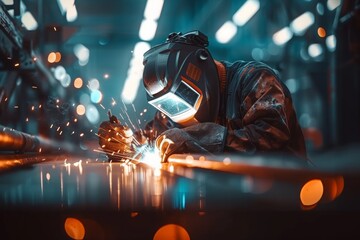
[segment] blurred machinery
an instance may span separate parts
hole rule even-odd
[[[55,79],[52,72],[44,64],[32,47],[32,40],[24,37],[22,32],[22,28],[17,20],[16,16],[19,12],[19,1],[15,1],[11,7],[15,14],[15,18],[8,14],[9,7],[0,2],[0,85],[0,151],[38,152],[47,149],[57,150],[60,148],[70,150],[68,147],[64,148],[62,144],[69,142],[73,142],[73,149],[79,146],[81,131],[90,130],[88,123],[77,118],[73,109],[68,100],[69,96],[64,90],[60,83]]]

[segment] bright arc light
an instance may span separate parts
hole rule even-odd
[[[21,18],[21,21],[27,30],[31,31],[32,30],[36,30],[38,26],[38,24],[34,17],[33,16],[29,11],[28,11],[24,13]]]
[[[146,4],[146,6],[144,12],[144,18],[147,19],[151,20],[155,20],[159,19],[159,18],[161,14],[164,1],[165,0],[148,0]]]
[[[245,25],[251,18],[259,9],[260,8],[260,4],[258,0],[247,0],[239,9],[233,16],[232,20],[233,20],[236,25],[241,26]]]
[[[149,19],[144,19],[141,24],[139,32],[139,36],[141,40],[145,41],[149,41],[153,39],[155,35],[157,28],[157,22],[153,20]]]
[[[307,29],[313,24],[315,20],[314,15],[310,12],[306,12],[301,15],[293,20],[290,24],[290,28],[293,33],[297,35],[300,35],[304,33],[306,29]]]
[[[323,53],[323,49],[321,45],[319,44],[310,44],[308,48],[308,52],[309,56],[310,56],[314,58],[318,57],[319,56]]]
[[[284,27],[284,28],[275,33],[274,34],[272,38],[275,44],[281,46],[279,45],[284,45],[286,43],[292,38],[293,34],[291,30],[287,27]]]
[[[326,40],[326,45],[328,49],[330,52],[334,52],[336,48],[336,39],[335,35],[331,35],[327,37]]]
[[[231,21],[227,21],[218,29],[215,36],[217,41],[220,43],[225,44],[229,42],[235,35],[237,33],[237,29],[236,25],[232,22]]]

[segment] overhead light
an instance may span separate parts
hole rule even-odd
[[[272,36],[273,42],[277,45],[282,45],[286,43],[292,38],[293,34],[289,27],[284,27],[284,28],[273,34],[275,35]]]
[[[89,59],[90,51],[87,47],[82,44],[76,44],[74,47],[74,53],[77,58],[78,58],[79,62],[85,63],[85,62],[87,63]]]
[[[144,12],[144,18],[147,19],[151,20],[155,20],[159,19],[159,18],[161,14],[164,1],[165,0],[148,0],[146,4],[146,6]]]
[[[157,28],[157,22],[153,20],[145,19],[144,19],[141,24],[139,32],[139,36],[141,40],[145,41],[149,41],[153,39],[155,35]]]
[[[308,53],[311,57],[315,58],[319,56],[323,53],[323,49],[321,45],[316,43],[317,44],[313,44],[309,45],[308,49]]]
[[[142,58],[144,53],[148,50],[149,50],[151,46],[150,45],[149,43],[145,42],[140,42],[136,43],[136,44],[134,48],[133,55],[136,57],[140,57]]]
[[[259,9],[260,8],[260,4],[258,0],[247,0],[239,9],[233,16],[233,19],[232,19],[236,25],[241,26],[245,25],[251,18]]]
[[[21,21],[27,30],[31,31],[32,30],[36,30],[38,26],[38,24],[34,17],[33,16],[29,11],[25,12],[21,17]]]
[[[144,66],[143,66],[142,62],[143,58],[143,54],[148,50],[150,49],[150,45],[146,42],[139,42],[135,45],[132,58],[130,61],[130,67],[128,71],[127,75],[121,96],[125,104],[126,103],[132,103],[136,97],[142,76]]]
[[[75,3],[75,0],[57,0],[58,5],[60,9],[61,14],[65,14]]]
[[[327,8],[331,11],[338,7],[339,5],[340,7],[341,1],[342,0],[328,0],[327,3]]]
[[[229,21],[227,21],[218,29],[215,35],[216,39],[218,42],[223,44],[227,43],[234,37],[237,32],[237,27],[233,22]]]
[[[329,51],[331,52],[335,51],[336,47],[336,39],[335,35],[331,35],[327,37],[326,40],[326,45]]]
[[[66,19],[68,22],[72,22],[76,20],[78,15],[77,10],[75,5],[71,5],[73,6],[69,8],[66,13]]]
[[[308,28],[313,24],[315,20],[314,15],[310,12],[306,12],[301,15],[293,20],[290,25],[290,28],[294,34],[299,35],[303,34],[307,28]]]

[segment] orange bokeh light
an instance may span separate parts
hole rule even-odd
[[[77,77],[74,81],[74,87],[77,88],[81,88],[83,85],[83,80],[82,79],[78,77],[78,79]]]
[[[75,239],[84,239],[85,235],[85,230],[84,226],[81,222],[81,221],[75,218],[67,218],[65,221],[64,227],[66,232],[70,238]]]
[[[60,62],[61,58],[62,57],[60,52],[56,52],[55,55],[56,57],[55,62]]]
[[[78,105],[76,108],[76,111],[78,115],[84,115],[86,110],[84,105],[80,105],[82,104]]]
[[[322,38],[324,38],[326,35],[326,31],[323,27],[319,27],[317,30],[318,36]]]
[[[310,206],[315,204],[319,202],[323,194],[324,190],[323,184],[322,184],[321,180],[317,179],[313,179],[304,184],[300,192],[300,197],[301,203],[305,206]]]
[[[175,240],[190,240],[190,237],[187,231],[181,226],[174,224],[169,224],[162,226],[155,234],[153,240],[166,240],[170,239]]]
[[[56,53],[54,52],[50,52],[48,55],[48,62],[50,63],[54,63],[56,60]]]

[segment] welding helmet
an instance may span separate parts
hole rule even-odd
[[[181,125],[185,125],[190,122],[214,122],[218,115],[220,100],[219,80],[216,66],[214,60],[207,48],[208,44],[207,36],[199,31],[193,31],[184,34],[180,33],[174,33],[170,34],[164,43],[156,46],[144,53],[144,60],[143,83],[147,93],[148,102],[175,122]]]

